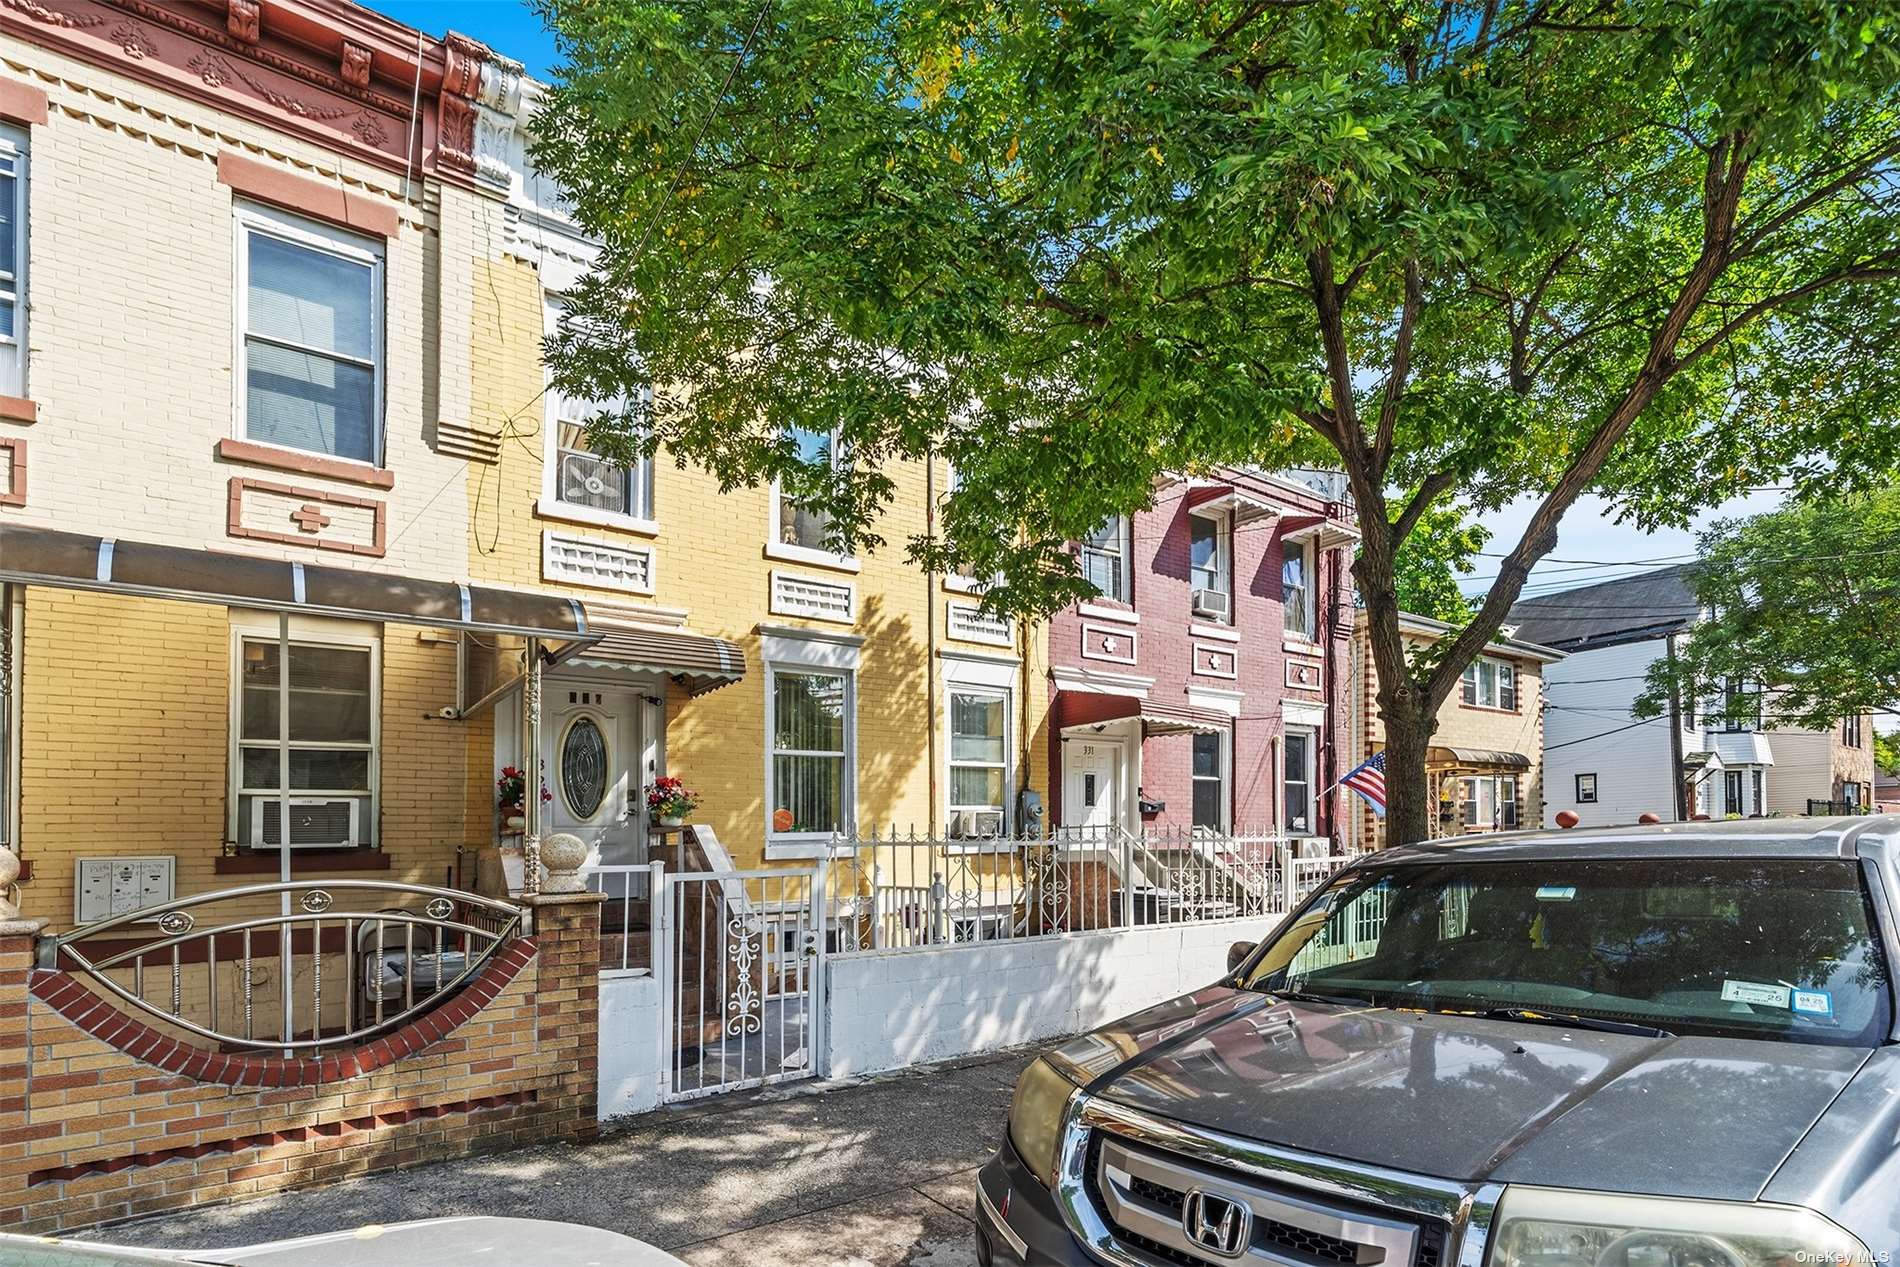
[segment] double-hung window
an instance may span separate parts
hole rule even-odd
[[[1317,732],[1311,728],[1289,727],[1286,733],[1284,747],[1284,826],[1287,831],[1310,832],[1314,829],[1314,798],[1313,793]]]
[[[26,396],[25,380],[27,279],[27,137],[24,131],[0,124],[0,393],[16,396]]]
[[[1473,776],[1460,779],[1463,826],[1476,830],[1516,829],[1518,823],[1517,780],[1515,776]]]
[[[1854,714],[1843,719],[1842,728],[1842,742],[1847,746],[1855,748],[1863,747],[1863,724],[1862,715]]]
[[[1096,590],[1101,597],[1118,602],[1130,602],[1129,555],[1129,518],[1120,515],[1107,518],[1081,543],[1080,560],[1083,576]]]
[[[850,831],[853,824],[851,746],[855,704],[852,674],[813,667],[771,667],[769,671],[770,743],[769,833],[773,837],[819,839]]]
[[[1216,732],[1194,733],[1192,740],[1192,826],[1216,832],[1225,832],[1227,815],[1225,735]]]
[[[1189,564],[1191,599],[1195,614],[1223,621],[1232,620],[1231,556],[1225,522],[1203,515],[1189,515]]]
[[[1006,833],[1006,810],[1009,782],[1009,697],[1005,691],[955,686],[949,690],[948,711],[949,737],[949,825],[952,835],[962,837],[992,837]]]
[[[1732,733],[1760,730],[1762,721],[1760,692],[1750,690],[1747,682],[1741,676],[1731,676],[1725,680],[1720,708],[1723,714],[1720,728],[1724,732]]]
[[[549,385],[546,392],[547,412],[554,447],[549,491],[554,501],[569,507],[643,520],[653,519],[653,473],[651,459],[643,456],[631,464],[621,464],[601,455],[587,438],[587,425],[600,415],[621,410],[625,403],[623,399],[598,400],[570,397]],[[546,301],[545,327],[549,336],[555,333],[565,309],[559,297],[549,296]]]
[[[1516,712],[1517,706],[1516,672],[1513,665],[1505,661],[1482,657],[1467,666],[1463,675],[1461,700],[1465,705]]]
[[[289,778],[289,844],[295,848],[362,846],[373,842],[377,752],[378,672],[375,641],[295,640],[289,643],[287,674],[278,639],[264,634],[241,633],[236,639],[235,838],[244,847],[269,850],[280,848],[286,752]]]
[[[1312,579],[1312,544],[1309,540],[1287,541],[1283,544],[1282,595],[1285,634],[1309,641],[1314,638],[1317,624]]]
[[[816,551],[831,552],[832,517],[822,509],[808,504],[806,500],[775,487],[776,521],[774,527],[778,544]],[[842,437],[835,431],[821,431],[804,428],[791,428],[788,433],[796,446],[799,461],[806,466],[817,468],[836,468],[843,460]]]
[[[238,212],[243,434],[251,440],[375,465],[382,459],[383,336],[383,252],[380,243],[264,208],[240,205]]]

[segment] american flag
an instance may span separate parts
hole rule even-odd
[[[1339,783],[1357,793],[1367,801],[1376,815],[1382,818],[1386,811],[1385,755],[1381,752],[1374,755],[1341,778]]]

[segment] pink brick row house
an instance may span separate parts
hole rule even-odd
[[[1301,482],[1247,471],[1223,470],[1209,477],[1182,477],[1157,485],[1151,507],[1107,522],[1076,549],[1099,596],[1055,616],[1048,628],[1053,727],[1050,822],[1059,827],[1182,828],[1276,830],[1295,836],[1335,837],[1340,793],[1328,789],[1345,769],[1352,607],[1349,569],[1357,535],[1346,502]]]

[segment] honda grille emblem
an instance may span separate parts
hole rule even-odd
[[[1252,1210],[1241,1201],[1196,1189],[1188,1193],[1183,1206],[1182,1227],[1189,1240],[1199,1247],[1224,1257],[1237,1258],[1247,1250],[1251,1241]]]

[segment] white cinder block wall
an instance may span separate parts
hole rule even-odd
[[[666,1052],[660,983],[652,976],[603,971],[599,981],[598,1026],[598,1118],[604,1120],[654,1108],[660,1104],[660,1080]]]
[[[1212,982],[1225,972],[1228,947],[1237,940],[1261,940],[1281,919],[1274,916],[1228,922],[1078,934],[1042,939],[967,944],[924,951],[871,952],[832,958],[827,965],[826,1077],[861,1075],[1071,1035]],[[603,1051],[603,1103],[606,1095],[606,1069]]]

